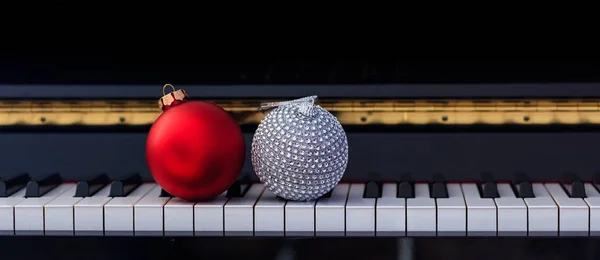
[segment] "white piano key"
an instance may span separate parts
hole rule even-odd
[[[90,197],[86,197],[74,205],[75,231],[75,235],[89,236],[104,235],[104,205],[110,201],[113,197],[109,197],[110,189],[110,185],[106,185],[105,187]]]
[[[317,202],[315,208],[315,219],[316,223],[315,228],[315,232],[316,236],[345,236],[345,207],[350,185],[351,184],[338,184],[332,191],[331,197],[327,198],[320,198]]]
[[[260,197],[264,189],[264,184],[253,184],[243,197],[234,198],[230,198],[224,207],[225,221],[224,231],[226,236],[254,236],[254,206]]]
[[[465,201],[460,184],[451,184],[446,184],[448,192],[448,198],[440,198],[436,199],[437,205],[437,236],[466,236],[466,228],[467,211]]]
[[[172,198],[168,197],[160,197],[161,191],[162,190],[160,186],[156,185],[153,189],[140,199],[134,206],[134,236],[160,236],[164,235],[164,205]]]
[[[194,208],[194,222],[195,236],[224,236],[224,206],[228,200],[226,196],[226,191],[224,193],[211,200],[197,202]]]
[[[582,198],[573,198],[569,197],[563,188],[557,183],[546,183],[545,185],[549,193],[554,199],[559,208],[559,236],[588,236],[589,232],[589,208]]]
[[[58,196],[71,188],[75,184],[62,184],[43,195],[43,196],[35,198],[27,198],[16,205],[15,206],[15,235],[44,235],[44,205],[50,202]]]
[[[74,205],[84,198],[74,197],[76,190],[76,185],[72,185],[72,187],[44,206],[45,214],[45,235],[51,235],[62,236],[60,235],[70,236],[74,235]]]
[[[397,184],[393,183],[385,183],[382,188],[382,197],[377,200],[376,209],[376,236],[406,236],[406,199],[402,198],[397,198]]]
[[[415,198],[406,198],[406,224],[407,236],[436,236],[437,226],[437,215],[436,200],[430,197],[429,188],[428,184],[424,183],[416,183],[414,188]]]
[[[497,184],[498,192],[500,197],[494,199],[497,207],[497,226],[498,236],[527,236],[528,226],[527,207],[523,199],[517,198],[509,183],[501,183]]]
[[[147,183],[141,185],[125,197],[115,197],[107,203],[104,206],[105,235],[110,236],[134,236],[134,205],[145,195],[157,185],[153,183]]]
[[[285,220],[285,207],[286,201],[282,199],[277,198],[275,194],[265,189],[259,199],[254,208],[255,236],[284,236]]]
[[[600,236],[600,193],[595,189],[594,184],[586,183],[585,186],[585,191],[587,196],[584,200],[590,208],[590,223],[589,230],[590,236]]]
[[[170,236],[194,236],[194,210],[195,202],[191,201],[187,201],[176,197],[170,200],[164,207],[164,227],[165,235]]]
[[[285,208],[285,236],[315,236],[315,209],[316,201],[287,201]]]
[[[21,201],[25,200],[25,193],[26,189],[24,188],[14,193],[10,196],[5,198],[0,198],[0,236],[9,235],[14,235],[15,233],[14,226],[15,228],[15,211],[14,209],[16,204],[20,203]]]
[[[558,207],[542,183],[533,183],[532,187],[535,198],[525,198],[524,200],[528,209],[528,236],[558,236],[558,226],[559,220],[558,211]]]
[[[467,236],[497,236],[497,209],[494,200],[490,198],[481,198],[481,197],[476,184],[471,183],[469,184],[462,184],[463,193],[464,195],[467,208]]]
[[[346,205],[346,236],[375,236],[375,206],[377,199],[375,198],[363,198],[366,186],[365,184],[351,184]]]

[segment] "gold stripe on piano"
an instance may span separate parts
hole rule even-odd
[[[345,100],[330,100],[324,99],[317,103],[332,113],[345,125],[392,125],[407,124],[411,125],[436,124],[462,125],[483,124],[499,125],[504,124],[532,124],[536,125],[555,124],[600,124],[600,100]],[[0,126],[38,125],[57,125],[61,126],[76,125],[103,126],[120,125],[151,125],[161,113],[155,101],[26,101],[0,101]],[[213,102],[231,113],[240,124],[258,124],[265,115],[257,110],[260,103],[278,100],[218,100]]]

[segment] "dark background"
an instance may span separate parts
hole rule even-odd
[[[0,53],[0,84],[163,84],[168,81],[177,84],[350,84],[383,83],[457,83],[480,82],[490,83],[503,82],[600,82],[600,61],[521,61],[429,60],[394,62],[347,62],[287,61],[255,63],[187,63],[174,61],[166,63],[148,58],[111,54],[99,54],[84,50],[72,50],[61,53],[44,51],[14,52]],[[0,244],[4,258],[37,259],[163,259],[167,258],[228,259],[273,259],[284,239],[150,238],[107,238],[1,237]],[[554,238],[546,239],[504,238],[434,239],[416,239],[416,259],[548,259],[593,259],[599,242],[595,239],[584,239]],[[296,241],[300,259],[394,259],[396,254],[396,241],[392,239],[309,239]],[[36,158],[30,158],[31,162],[35,163]]]
[[[206,62],[209,57],[187,58],[188,62],[183,61],[185,56],[170,59],[154,57],[165,57],[164,53],[152,52],[145,56],[131,56],[126,53],[101,53],[95,50],[74,49],[61,51],[0,52],[0,83],[75,84],[163,84],[168,81],[177,84],[348,84],[373,83],[456,83],[479,82],[595,82],[600,81],[600,61],[516,60],[425,60],[403,61],[304,61],[299,60],[277,61]]]

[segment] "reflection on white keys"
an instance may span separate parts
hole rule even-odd
[[[500,198],[494,198],[497,206],[497,222],[498,236],[527,236],[527,223],[528,219],[527,212],[527,207],[523,199],[517,198],[509,183],[501,183],[497,184],[498,192]]]
[[[415,198],[406,198],[406,224],[407,236],[436,236],[437,223],[436,200],[430,197],[429,188],[428,184],[420,183],[416,183],[414,188]]]
[[[317,236],[345,236],[345,206],[350,186],[349,184],[338,184],[333,190],[330,198],[320,198],[317,202],[315,208],[316,221],[315,232]]]
[[[559,208],[559,236],[588,236],[589,232],[589,209],[586,203],[580,198],[573,198],[569,197],[563,188],[558,183],[547,183],[545,186]]]
[[[308,201],[304,202],[298,201],[287,201],[285,208],[285,236],[315,236],[315,209],[316,201]]]
[[[194,207],[194,222],[195,236],[224,236],[224,206],[228,200],[226,196],[227,191],[211,200],[198,202]],[[241,188],[244,189],[245,187]]]
[[[346,205],[346,236],[375,236],[375,206],[377,198],[365,198],[363,197],[365,190],[365,184],[351,184]]]
[[[113,197],[109,197],[110,189],[110,185],[108,185],[90,197],[86,197],[74,205],[75,225],[75,235],[81,235],[85,236],[96,235],[104,235],[104,205],[110,201]]]
[[[471,183],[469,184],[462,184],[463,193],[464,195],[467,208],[467,236],[496,236],[497,232],[497,209],[494,200],[490,198],[482,198],[475,183]]]
[[[194,232],[194,208],[195,202],[191,201],[187,201],[180,198],[174,197],[164,206],[164,227],[165,235],[172,236],[193,236]]]
[[[14,206],[24,200],[25,193],[26,189],[24,188],[14,193],[10,196],[5,198],[0,198],[0,236],[7,235],[15,235],[14,229],[15,221],[14,217],[15,215]]]
[[[15,206],[15,235],[44,235],[44,205],[48,203],[64,192],[65,192],[71,188],[76,184],[61,184],[40,197],[32,198],[27,198],[16,205]]]
[[[164,205],[172,198],[168,197],[160,197],[161,191],[162,190],[160,186],[156,185],[154,188],[137,202],[134,207],[134,230],[135,236],[162,236],[164,233],[163,225],[164,217]]]
[[[78,197],[74,197],[76,190],[76,185],[73,185],[70,189],[60,195],[55,199],[48,203],[44,206],[45,212],[45,235],[56,235],[58,236],[65,235],[71,236],[74,235],[74,205],[84,198]]]
[[[554,201],[542,183],[533,183],[532,187],[535,198],[525,198],[524,200],[528,208],[528,228],[529,226],[528,235],[531,236],[558,236],[558,208]]]
[[[382,197],[377,200],[376,209],[376,236],[406,236],[406,199],[402,198],[397,198],[397,184],[393,183],[385,183],[382,188]]]
[[[230,198],[224,207],[225,219],[225,236],[254,236],[254,206],[264,190],[264,184],[253,184],[243,197],[239,198]]]
[[[585,191],[587,196],[584,200],[589,207],[590,211],[590,221],[589,232],[590,236],[600,236],[600,194],[591,183],[585,183]]]
[[[157,185],[155,184],[149,183],[141,185],[125,197],[116,197],[109,201],[104,207],[105,229],[105,235],[110,236],[134,236],[134,205],[145,195]]]
[[[465,201],[460,184],[447,184],[448,198],[440,198],[436,199],[437,205],[437,236],[466,236],[466,208]]]
[[[275,194],[266,189],[265,189],[263,193],[254,208],[254,220],[255,236],[284,236],[285,218],[284,213],[286,201],[282,199],[277,198]]]

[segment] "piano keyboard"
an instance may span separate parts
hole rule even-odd
[[[34,182],[3,181],[0,190],[0,235],[99,236],[352,236],[370,237],[379,236],[393,237],[447,236],[600,236],[600,194],[594,183],[575,182],[571,184],[523,182],[511,183],[447,183],[443,182],[423,183],[340,183],[329,193],[316,201],[306,202],[286,201],[277,197],[261,184],[236,184],[238,189],[232,189],[209,201],[191,202],[172,197],[154,183],[143,183],[135,177],[109,184],[100,184],[105,176],[89,182],[65,183],[53,176]]]

